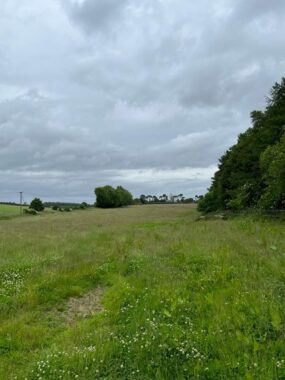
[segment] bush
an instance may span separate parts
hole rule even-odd
[[[52,210],[56,211],[60,208],[56,205],[53,205],[52,208]]]
[[[35,215],[39,214],[38,213],[36,210],[32,209],[25,209],[23,210],[24,214]]]
[[[79,206],[79,209],[83,210],[87,208],[88,206],[86,202],[82,202]]]
[[[217,199],[215,194],[213,191],[209,191],[204,197],[199,200],[198,205],[198,211],[205,213],[212,212],[212,211],[217,210]]]
[[[45,208],[43,202],[38,198],[34,198],[31,203],[29,207],[31,209],[35,210],[39,212],[44,211]]]

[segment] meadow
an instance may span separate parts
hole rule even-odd
[[[0,219],[3,219],[19,215],[21,211],[19,206],[9,205],[4,204],[0,204]]]
[[[187,205],[149,205],[107,210],[93,209],[68,213],[47,213],[37,216],[26,216],[0,221],[0,379],[39,380],[150,379],[285,379],[285,366],[284,324],[285,320],[285,233],[284,222],[251,216],[224,220],[198,220],[198,213],[194,207]]]

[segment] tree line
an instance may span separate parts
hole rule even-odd
[[[122,207],[137,204],[152,204],[163,203],[167,204],[176,203],[196,203],[203,197],[198,195],[193,198],[185,198],[182,193],[175,195],[168,195],[164,194],[160,196],[152,195],[146,195],[142,194],[139,198],[134,199],[131,193],[126,189],[121,186],[114,188],[111,186],[108,185],[95,188],[96,201],[94,206],[100,208],[109,208]],[[46,208],[50,208],[55,211],[69,211],[81,209],[86,209],[92,207],[85,202],[80,203],[82,204],[75,203],[57,202],[44,202],[39,198],[34,198],[29,205],[29,209],[24,209],[25,213],[31,214],[35,212],[42,212]]]
[[[208,212],[225,209],[234,210],[241,210],[247,208],[280,209],[285,209],[285,78],[282,78],[281,82],[274,85],[267,100],[267,104],[264,111],[254,111],[251,113],[252,127],[245,132],[239,135],[238,142],[234,145],[220,158],[217,172],[215,174],[211,186],[205,196],[199,201],[198,209],[203,212]]]

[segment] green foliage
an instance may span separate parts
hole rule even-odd
[[[272,146],[268,147],[265,151],[261,156],[261,165],[263,173],[263,177],[264,181],[267,186],[260,200],[259,205],[263,208],[269,209],[270,208],[285,208],[285,133],[283,137],[279,143]]]
[[[216,195],[213,190],[211,190],[202,198],[201,198],[198,204],[198,211],[205,212],[205,213],[210,212],[217,209],[217,199]]]
[[[23,210],[24,214],[33,215],[37,215],[38,213],[35,209],[31,208],[33,209],[25,209]]]
[[[118,207],[131,205],[133,202],[133,198],[131,193],[127,190],[122,187],[123,186],[119,186],[116,188],[117,204]]]
[[[30,205],[30,209],[31,209],[35,210],[39,212],[44,211],[45,208],[43,202],[38,198],[34,198],[31,203]]]
[[[285,122],[285,78],[283,78],[280,84],[276,83],[273,87],[265,112],[257,111],[252,112],[251,116],[253,126],[240,135],[237,143],[233,146],[221,157],[218,170],[215,175],[208,194],[199,202],[199,210],[203,212],[214,211],[220,209],[229,209],[238,210],[246,208],[262,206],[263,207],[273,207],[280,208],[284,207],[284,182],[276,180],[276,175],[281,177],[284,170],[284,144],[279,142],[284,134]],[[270,165],[270,170],[268,164],[273,158],[275,156],[275,163]],[[272,191],[276,184],[278,189],[272,193]]]
[[[96,206],[100,208],[110,208],[126,206],[131,205],[133,202],[133,198],[130,192],[125,189],[121,186],[118,186],[115,190],[113,187],[109,186],[106,186],[102,187],[98,187],[95,189],[96,199]]]
[[[114,188],[110,186],[106,186],[102,187],[98,187],[95,189],[96,201],[96,206],[100,208],[110,208],[117,207],[117,197],[116,192]]]
[[[88,206],[86,202],[82,202],[79,206],[79,208],[83,210],[88,208]]]

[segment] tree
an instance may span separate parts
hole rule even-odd
[[[162,195],[162,196],[164,200],[164,202],[167,202],[168,200],[168,196],[165,194]]]
[[[278,149],[278,145],[284,133],[285,119],[285,78],[283,78],[280,84],[276,83],[272,89],[264,112],[258,111],[251,112],[252,127],[240,135],[237,143],[229,149],[220,159],[218,169],[214,176],[211,187],[205,197],[199,201],[199,209],[204,212],[213,211],[220,209],[241,209],[249,207],[267,207],[273,204],[278,208],[282,207],[282,193],[281,189],[283,185],[278,182],[278,197],[276,192],[274,193],[277,198],[269,200],[269,195],[273,196],[273,173],[282,173],[282,154],[279,150],[285,147],[281,144]],[[278,157],[278,162],[271,166],[269,163],[274,157]]]
[[[216,199],[215,193],[211,190],[209,190],[207,194],[202,198],[199,200],[198,205],[198,211],[204,212],[207,213],[212,211],[216,209],[217,208]]]
[[[141,195],[140,196],[140,201],[142,204],[146,204],[147,203],[146,198],[147,197],[143,194]]]
[[[99,187],[95,189],[96,199],[96,206],[100,208],[108,208],[117,207],[117,203],[118,204],[116,191],[113,187],[109,186],[105,186],[103,187]]]
[[[146,198],[149,204],[150,203],[154,200],[153,199],[152,195],[147,195]]]
[[[194,198],[191,197],[189,198],[184,199],[184,202],[187,203],[192,203],[190,204],[194,203],[195,203],[195,202]]]
[[[79,206],[79,208],[83,210],[87,208],[88,206],[86,202],[82,202]]]
[[[99,187],[95,189],[96,199],[96,206],[102,208],[110,208],[126,206],[133,204],[133,199],[132,194],[121,186],[118,186],[115,190],[113,187],[109,186],[105,186],[103,187]]]
[[[182,193],[181,192],[178,196],[178,202],[181,202],[183,198],[184,198]]]
[[[29,208],[39,212],[44,211],[44,207],[45,209],[43,202],[38,198],[34,198],[31,202],[30,206],[29,207]]]
[[[280,142],[280,143],[274,145],[267,148],[261,156],[260,164],[263,172],[263,176],[265,183],[267,186],[263,193],[259,202],[259,206],[266,209],[275,208],[285,208],[285,132]]]
[[[131,205],[133,202],[133,198],[130,192],[121,186],[118,186],[116,189],[117,203],[117,207],[126,206]]]

